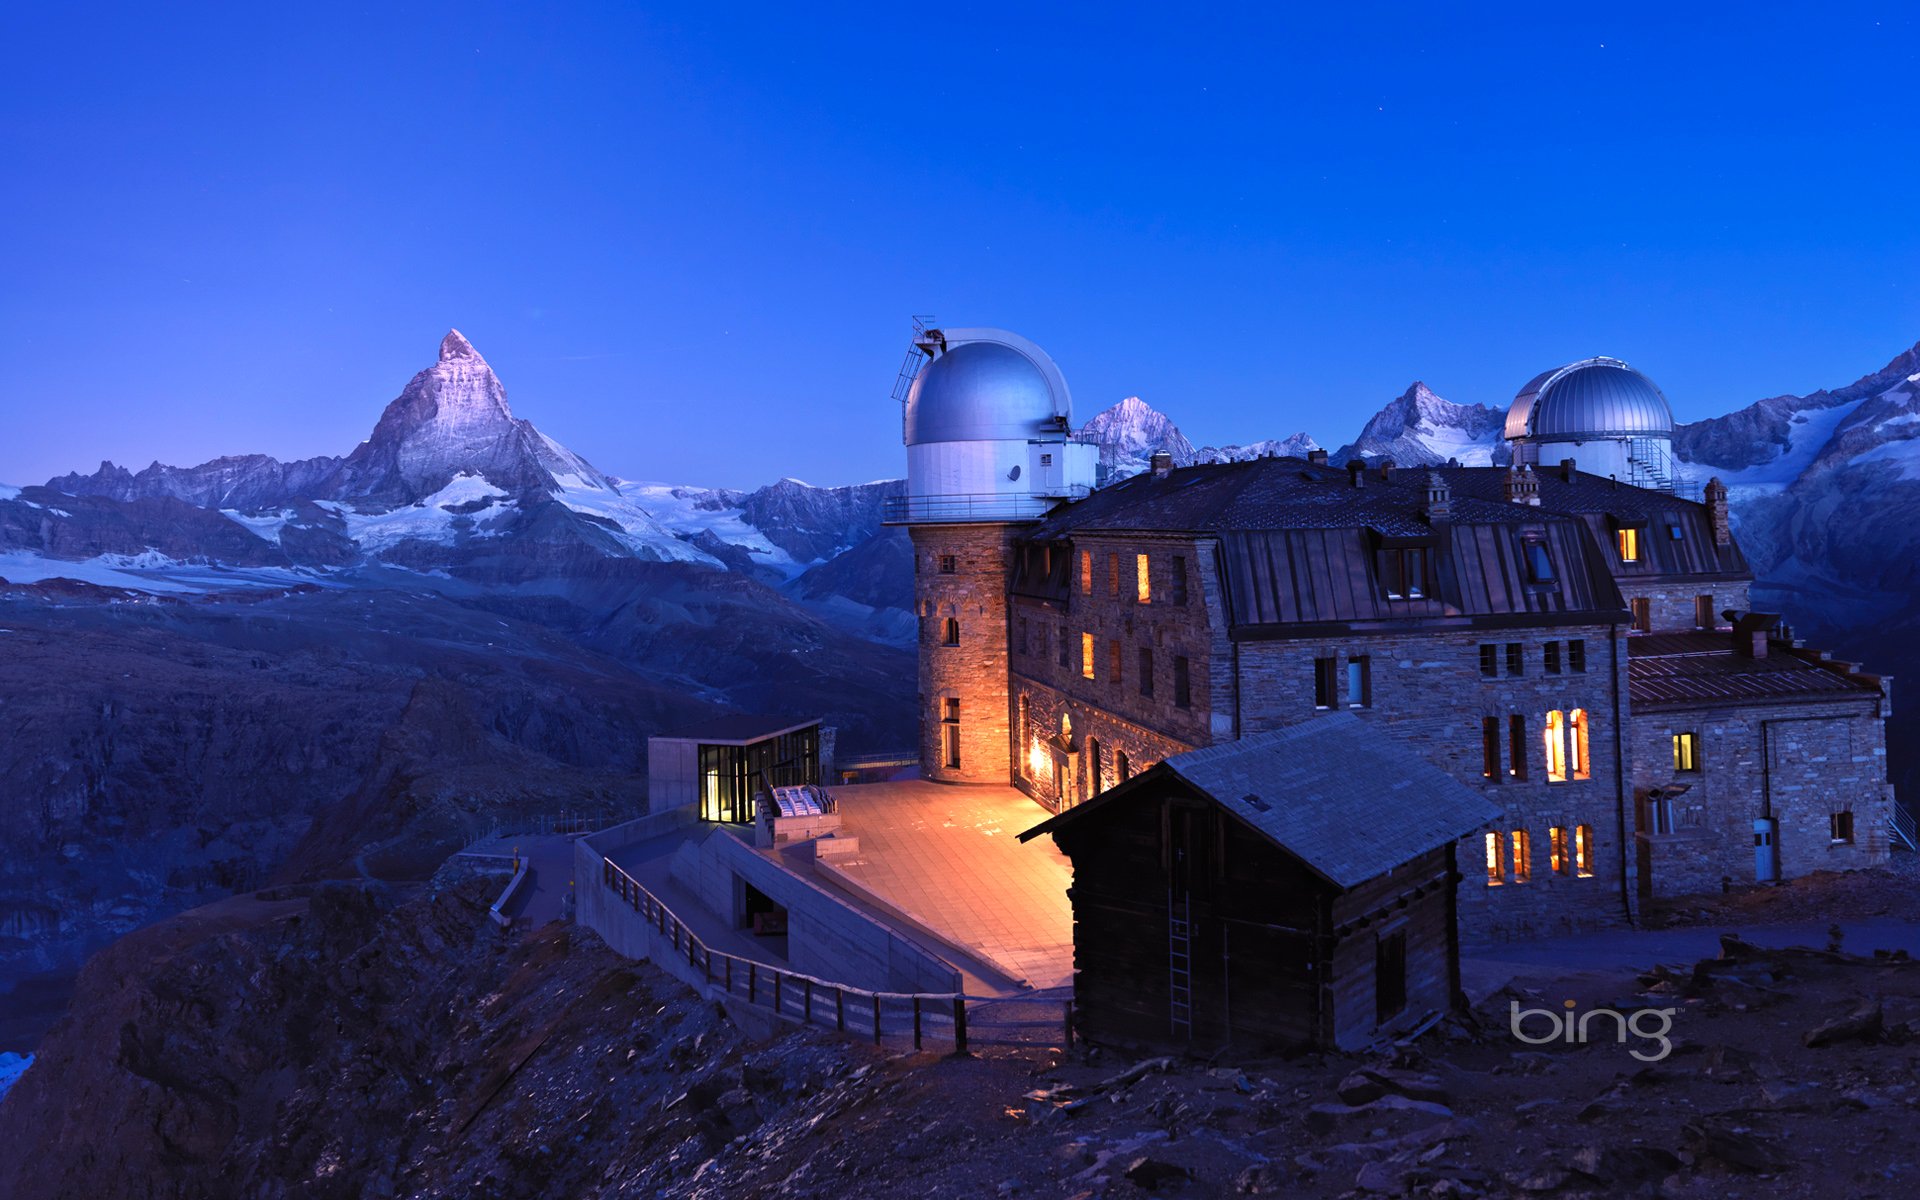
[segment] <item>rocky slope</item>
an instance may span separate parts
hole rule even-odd
[[[1356,457],[1389,458],[1401,466],[1434,465],[1456,460],[1464,466],[1500,465],[1511,461],[1511,452],[1504,438],[1505,409],[1482,404],[1459,405],[1436,395],[1423,383],[1417,381],[1368,421],[1354,441],[1335,452],[1330,460],[1342,464]]]

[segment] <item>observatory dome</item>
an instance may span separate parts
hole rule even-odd
[[[1597,356],[1542,373],[1527,384],[1515,398],[1506,419],[1505,437],[1541,441],[1576,441],[1606,438],[1671,437],[1674,422],[1669,404],[1657,386],[1643,374],[1618,359]]]
[[[971,341],[953,347],[927,364],[916,377],[906,400],[905,439],[908,446],[930,443],[968,441],[1026,441],[1050,432],[1057,436],[1066,423],[1055,419],[1070,417],[1070,400],[1063,394],[1057,396],[1042,365],[1016,347],[993,341]]]

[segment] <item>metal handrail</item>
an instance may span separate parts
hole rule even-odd
[[[1063,488],[1060,495],[1048,496],[1014,493],[990,493],[888,497],[882,501],[882,524],[893,524],[917,522],[960,523],[975,521],[993,521],[1038,520],[1063,501],[1085,498],[1090,490],[1082,484]]]
[[[969,1005],[984,1006],[1053,1002],[1019,997],[979,997],[960,992],[884,992],[865,989],[777,967],[708,947],[673,911],[622,868],[603,856],[603,882],[672,943],[676,953],[685,954],[689,967],[703,971],[707,986],[720,986],[731,998],[742,998],[782,1020],[850,1032],[848,999],[856,1001],[854,1016],[863,1035],[870,1021],[872,1041],[878,1046],[886,1035],[905,1036],[909,1030],[887,1027],[886,1017],[905,1018],[905,1012],[887,1012],[887,1006],[911,1005],[911,1039],[916,1050],[922,1049],[925,1038],[944,1021],[946,1038],[954,1043],[956,1053],[965,1053],[969,1044]],[[994,1029],[1060,1028],[1068,1045],[1072,1039],[1071,1001],[1064,1001],[1061,1021],[989,1021],[984,1024]],[[975,1044],[1010,1044],[1021,1039],[972,1039]]]

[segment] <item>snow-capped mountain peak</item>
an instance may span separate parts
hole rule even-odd
[[[1353,458],[1389,458],[1402,466],[1437,465],[1453,459],[1466,466],[1500,465],[1511,461],[1511,450],[1504,437],[1505,411],[1483,404],[1460,405],[1442,398],[1417,380],[1403,394],[1389,403],[1367,423],[1354,443],[1340,449],[1331,459],[1343,463]]]
[[[1080,435],[1097,443],[1100,449],[1100,464],[1111,475],[1131,474],[1143,469],[1153,452],[1170,452],[1176,465],[1188,465],[1194,461],[1195,449],[1172,420],[1136,396],[1126,398],[1095,415],[1082,426]]]

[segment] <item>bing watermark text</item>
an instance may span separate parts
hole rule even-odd
[[[1517,1000],[1510,1003],[1510,1031],[1516,1039],[1530,1045],[1563,1044],[1588,1044],[1595,1039],[1593,1028],[1598,1018],[1598,1038],[1605,1040],[1610,1024],[1616,1041],[1622,1045],[1628,1042],[1630,1033],[1645,1043],[1657,1044],[1658,1050],[1651,1053],[1639,1045],[1629,1051],[1631,1056],[1643,1062],[1659,1062],[1670,1054],[1673,1047],[1668,1035],[1672,1029],[1673,1008],[1636,1010],[1629,1014],[1610,1008],[1598,1007],[1576,1014],[1577,1002],[1569,998],[1564,1003],[1564,1012],[1547,1009],[1522,1009]],[[1529,1022],[1541,1032],[1529,1032],[1524,1025]]]

